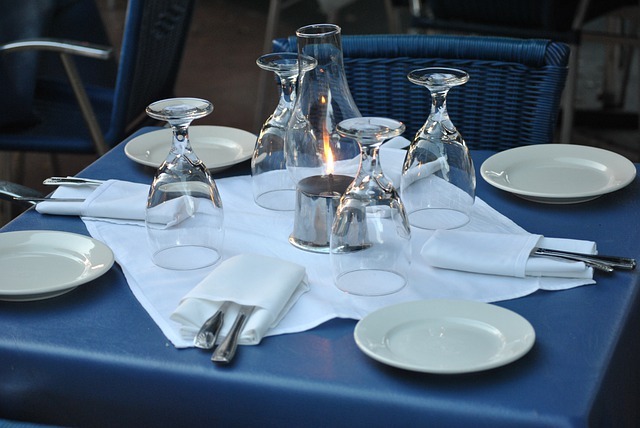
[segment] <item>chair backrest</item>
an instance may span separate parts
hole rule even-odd
[[[137,119],[144,118],[144,110],[147,105],[154,101],[172,96],[190,24],[195,0],[129,0],[121,49],[111,122],[109,129],[105,137],[108,145],[113,146],[121,140],[123,131]]]
[[[410,83],[406,76],[411,70],[433,66],[457,68],[467,71],[471,77],[466,84],[452,89],[447,99],[447,106],[452,120],[471,149],[490,149],[501,150],[522,145],[553,142],[561,95],[565,83],[570,50],[567,45],[546,40],[530,40],[490,37],[423,35],[364,35],[360,36],[343,36],[342,41],[345,71],[351,92],[361,113],[366,116],[384,116],[403,121],[407,127],[406,137],[411,139],[423,125],[430,111],[431,99],[427,89]],[[296,36],[287,38],[274,40],[273,50],[279,52],[297,52]]]

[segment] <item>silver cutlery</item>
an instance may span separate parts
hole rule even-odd
[[[83,198],[68,198],[46,197],[37,197],[19,196],[15,196],[12,200],[19,201],[35,203],[47,201],[50,202],[83,202],[86,200]]]
[[[227,364],[231,362],[235,354],[241,331],[242,331],[247,320],[251,315],[255,308],[254,306],[241,305],[238,313],[229,333],[212,354],[211,361],[218,363]]]
[[[212,316],[204,323],[194,339],[194,346],[195,346],[201,349],[212,349],[215,345],[218,336],[224,322],[224,318],[227,310],[230,305],[230,301],[225,301],[220,307],[213,316]]]
[[[616,268],[628,270],[633,270],[636,266],[636,260],[631,258],[613,256],[590,254],[586,254],[566,251],[541,248],[535,248],[532,254],[540,256],[545,256],[558,258],[575,261],[581,261],[588,265],[601,270],[609,272],[613,271]]]
[[[91,179],[76,177],[51,177],[44,180],[43,183],[45,185],[62,186],[60,185],[71,186],[98,186],[104,183],[104,180],[99,180]]]
[[[10,201],[16,201],[16,197],[23,197],[34,198],[45,197],[42,193],[36,190],[23,185],[3,180],[0,180],[0,199]],[[23,202],[28,202],[33,203],[28,200]]]

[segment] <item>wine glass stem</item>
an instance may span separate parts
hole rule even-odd
[[[185,154],[191,152],[191,148],[188,133],[189,123],[185,123],[187,124],[172,125],[173,133],[173,150],[178,154]]]
[[[431,93],[432,101],[431,112],[431,116],[435,122],[440,122],[449,121],[449,118],[447,110],[446,100],[448,89],[443,90],[432,90]]]
[[[379,145],[367,145],[362,147],[361,164],[359,172],[359,176],[363,177],[365,176],[376,177],[381,174],[381,170],[378,161]]]

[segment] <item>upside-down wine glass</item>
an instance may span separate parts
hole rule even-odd
[[[406,126],[402,123],[391,119],[375,117],[361,117],[344,120],[337,125],[337,132],[342,136],[355,139],[359,144],[361,151],[361,162],[358,174],[340,201],[332,228],[330,244],[331,248],[330,257],[335,284],[340,289],[351,294],[365,296],[378,296],[390,294],[398,291],[406,285],[411,259],[410,228],[405,210],[396,190],[389,179],[383,174],[378,155],[380,146],[387,140],[403,133]]]
[[[423,229],[451,229],[463,226],[469,222],[471,210],[475,199],[475,173],[469,151],[462,137],[449,118],[446,103],[447,93],[452,87],[466,83],[470,76],[462,70],[446,68],[424,68],[410,72],[408,78],[412,83],[426,87],[430,91],[432,102],[430,114],[424,126],[419,130],[409,148],[406,157],[401,178],[401,196],[407,210],[411,225]]]
[[[313,58],[295,53],[271,53],[259,57],[256,62],[259,67],[265,70],[274,72],[277,76],[280,87],[280,95],[277,107],[264,124],[257,139],[251,161],[252,189],[255,202],[261,207],[273,210],[286,211],[293,211],[295,207],[296,195],[296,185],[286,166],[285,147],[285,136],[287,128],[293,109],[296,96],[296,86],[299,74],[307,72],[316,66],[317,61]]]
[[[223,208],[217,187],[204,164],[195,154],[190,144],[188,132],[190,123],[211,113],[214,108],[209,101],[195,98],[174,98],[155,102],[147,107],[146,112],[152,118],[169,122],[173,133],[171,148],[167,157],[157,170],[149,192],[146,213],[146,226],[153,261],[158,266],[170,269],[187,270],[201,268],[215,264],[220,259],[223,240]]]

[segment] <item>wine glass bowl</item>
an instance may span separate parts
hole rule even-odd
[[[423,229],[451,229],[460,227],[468,223],[475,198],[475,173],[469,151],[464,140],[450,119],[446,105],[446,99],[448,92],[452,87],[464,84],[469,80],[469,75],[464,71],[455,69],[434,67],[415,70],[409,73],[408,78],[411,82],[429,89],[432,100],[430,113],[424,125],[417,133],[408,150],[401,177],[401,195],[406,207],[411,225]]]
[[[390,119],[375,117],[359,117],[341,121],[337,127],[337,132],[344,137],[355,139],[361,148],[361,164],[356,178],[347,189],[337,209],[331,232],[330,255],[335,284],[341,290],[351,294],[365,296],[377,296],[390,294],[398,291],[406,285],[411,260],[410,229],[405,210],[396,190],[391,182],[384,174],[378,158],[379,147],[387,140],[403,133],[405,128],[403,123]]]
[[[147,203],[145,223],[153,262],[158,266],[169,269],[187,270],[201,268],[215,264],[220,259],[224,234],[222,204],[217,188],[206,167],[193,150],[189,141],[188,128],[192,121],[210,114],[213,109],[211,102],[195,98],[174,98],[155,102],[147,107],[146,112],[150,117],[168,122],[172,129],[172,141],[168,156],[158,169],[151,185]]]

